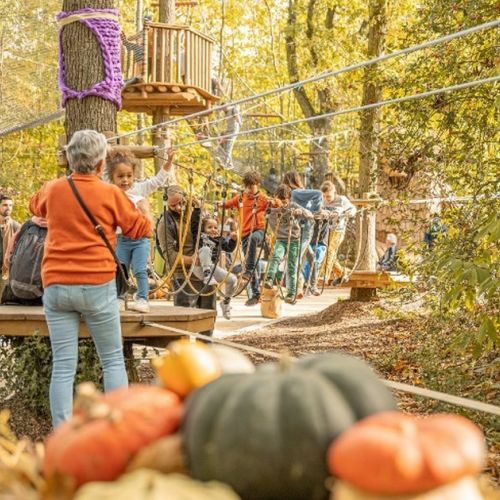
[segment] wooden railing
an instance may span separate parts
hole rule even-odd
[[[136,78],[145,83],[179,84],[197,87],[212,95],[211,74],[211,66],[213,46],[213,39],[189,27],[156,23],[148,23],[142,32],[126,39],[122,39],[122,68],[124,80],[130,81]]]

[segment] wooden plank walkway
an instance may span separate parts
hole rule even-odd
[[[176,336],[162,330],[155,329],[142,324],[143,320],[158,323],[165,326],[169,326],[197,333],[213,329],[215,322],[215,311],[173,306],[164,301],[151,301],[151,312],[146,314],[129,311],[121,312],[122,335],[125,341],[141,343],[154,346],[163,347]],[[0,336],[31,336],[37,334],[44,336],[49,335],[42,307],[0,305]],[[80,329],[80,338],[89,338],[89,332],[83,320]]]

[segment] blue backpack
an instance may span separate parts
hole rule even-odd
[[[291,200],[299,205],[313,213],[317,212],[321,209],[323,202],[323,197],[321,191],[317,190],[309,189],[296,189],[292,191],[292,195]]]

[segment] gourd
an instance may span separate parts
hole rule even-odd
[[[372,416],[361,421],[333,442],[328,452],[328,461],[330,472],[340,479],[335,485],[333,499],[340,500],[383,498],[395,498],[399,494],[409,499],[430,500],[461,499],[474,500],[482,498],[473,475],[481,470],[484,460],[484,439],[479,428],[465,418],[457,415],[438,414],[425,418],[418,418],[398,412],[389,412]]]
[[[45,478],[55,475],[69,476],[73,480],[75,488],[89,481],[109,481],[118,477],[125,469],[130,460],[140,449],[161,437],[175,432],[178,428],[182,411],[182,405],[177,395],[158,387],[137,385],[112,391],[103,395],[97,392],[92,384],[82,384],[79,388],[73,417],[68,421],[61,424],[47,439],[43,467]]]
[[[274,363],[262,366],[253,374],[226,374],[194,392],[188,399],[182,425],[182,432],[189,470],[194,477],[202,480],[215,479],[231,485],[242,498],[263,499],[322,499],[328,496],[324,483],[328,476],[325,459],[328,446],[332,440],[360,419],[377,412],[395,409],[395,404],[389,391],[366,364],[354,358],[338,354],[324,354],[305,358],[294,363]]]
[[[123,476],[117,481],[110,483],[97,482],[88,484],[82,487],[77,493],[73,500],[155,500],[159,499],[166,500],[238,500],[239,498],[230,487],[216,482],[203,483],[179,474],[164,475],[157,472],[145,469],[141,469]]]
[[[163,356],[153,359],[152,363],[162,386],[174,392],[183,398],[192,392],[218,377],[223,373],[232,372],[252,372],[253,366],[249,360],[237,350],[224,346],[214,346],[210,347],[199,341],[191,342],[185,338],[171,343]]]

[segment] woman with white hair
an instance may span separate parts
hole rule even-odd
[[[386,243],[387,247],[383,255],[378,262],[378,266],[380,270],[387,271],[396,271],[397,253],[397,236],[393,233],[388,233],[386,237]]]
[[[128,385],[123,354],[115,278],[116,268],[115,260],[77,200],[67,179],[63,177],[46,183],[30,202],[30,209],[34,215],[48,219],[48,230],[42,266],[42,279],[44,288],[43,305],[50,336],[53,359],[49,396],[54,428],[72,416],[73,388],[78,358],[78,338],[80,318],[84,319],[97,349],[103,370],[105,391]],[[109,242],[114,248],[116,241],[116,228],[120,226],[125,236],[136,239],[149,236],[152,230],[150,220],[138,211],[133,204],[118,187],[101,181],[100,176],[104,168],[107,149],[107,144],[105,136],[93,130],[82,130],[75,133],[67,147],[67,156],[73,182],[90,212],[101,226]]]

